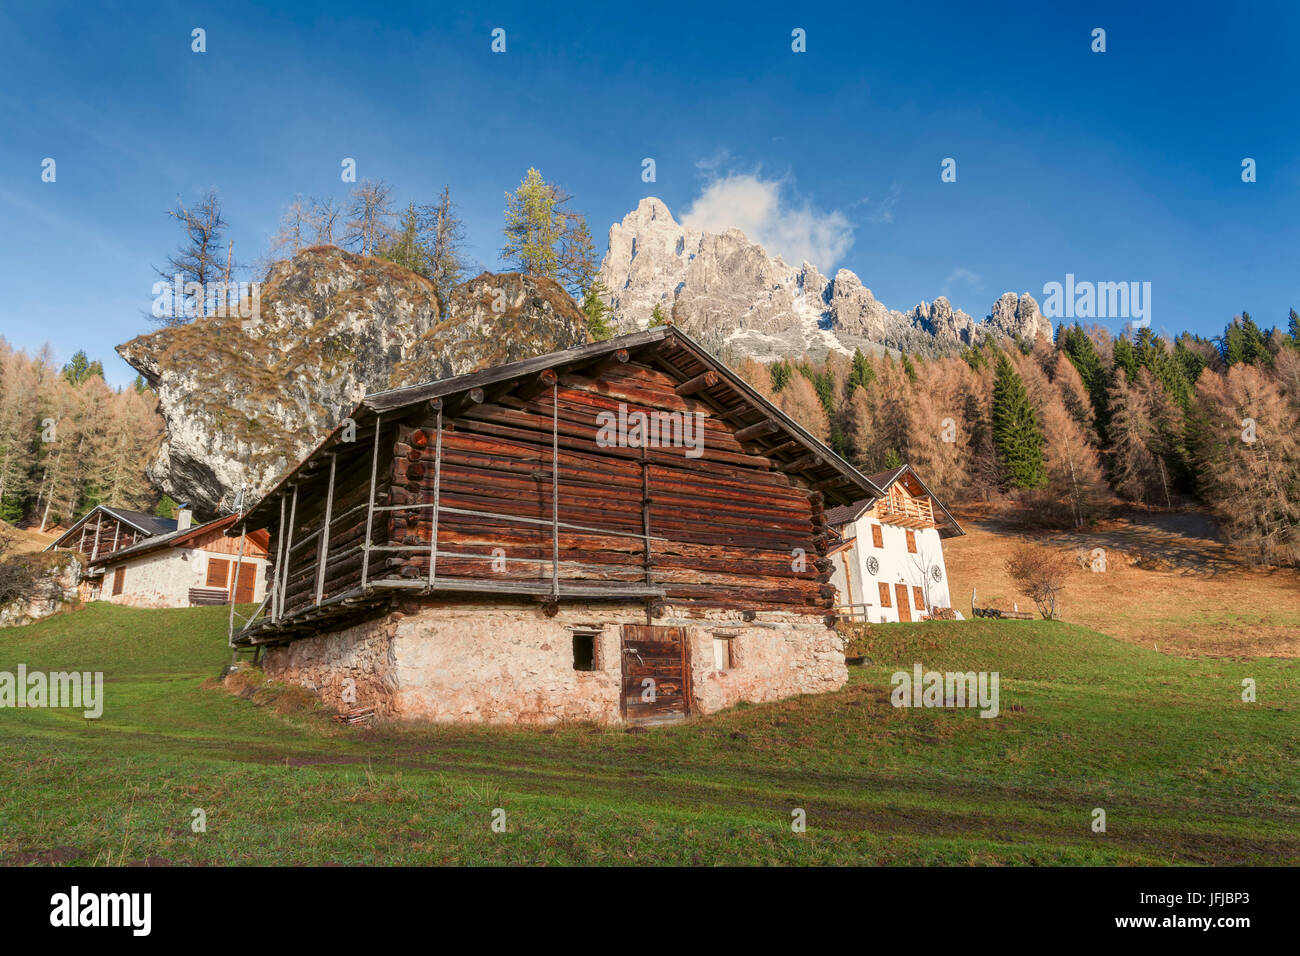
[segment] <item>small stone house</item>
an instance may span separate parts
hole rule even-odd
[[[227,533],[269,534],[272,585],[257,615],[232,636],[232,646],[254,652],[269,676],[307,686],[338,710],[434,721],[660,723],[733,706],[837,689],[847,680],[843,641],[836,630],[827,508],[885,494],[681,331],[665,326],[453,378],[371,395]]]
[[[936,610],[951,608],[949,585],[941,541],[965,532],[909,465],[904,466],[869,477],[879,494],[827,510],[827,523],[840,539],[828,551],[833,563],[832,583],[837,593],[837,612],[846,619],[876,623],[920,621],[934,617]]]
[[[234,514],[200,525],[193,525],[189,510],[181,509],[176,530],[148,538],[98,559],[99,581],[97,599],[138,607],[167,608],[231,603],[232,593],[235,603],[257,603],[265,596],[269,560],[267,533],[253,531],[243,540],[225,534],[238,518]]]

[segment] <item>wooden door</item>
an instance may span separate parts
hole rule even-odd
[[[254,599],[257,564],[243,561],[239,564],[235,590],[235,603],[251,603]]]
[[[895,584],[895,601],[898,611],[900,622],[912,622],[912,615],[910,609],[908,587],[904,584]]]
[[[691,712],[686,628],[660,626],[624,625],[622,629],[622,674],[621,713],[629,724],[658,724],[682,719]]]

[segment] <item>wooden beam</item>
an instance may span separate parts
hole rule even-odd
[[[808,454],[791,462],[782,465],[782,470],[789,472],[795,472],[804,471],[821,465],[825,463],[823,458],[819,455],[815,454]]]
[[[740,442],[748,442],[766,435],[774,433],[780,430],[780,426],[775,420],[767,419],[737,430],[734,434],[735,439]]]
[[[681,396],[688,396],[709,388],[716,386],[720,378],[716,371],[708,370],[676,386],[675,393]]]
[[[514,391],[522,400],[530,400],[542,392],[554,387],[558,381],[558,373],[553,369],[548,368],[541,371],[530,381],[517,387]]]

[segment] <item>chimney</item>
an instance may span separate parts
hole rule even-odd
[[[187,504],[179,504],[177,511],[177,530],[182,531],[191,527],[192,523],[192,512]]]

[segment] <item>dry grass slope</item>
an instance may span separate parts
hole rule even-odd
[[[1223,543],[1212,522],[1200,515],[1132,512],[1125,517],[1103,522],[1091,531],[1021,534],[989,513],[958,515],[968,535],[944,543],[954,605],[968,615],[971,586],[977,586],[980,605],[1010,606],[1013,601],[1032,611],[1032,602],[1017,593],[1002,565],[1012,546],[1025,540],[1076,554],[1091,555],[1094,549],[1104,549],[1106,571],[1094,572],[1080,568],[1069,576],[1063,598],[1062,619],[1144,647],[1182,655],[1300,657],[1300,570],[1251,569],[1240,563]]]

